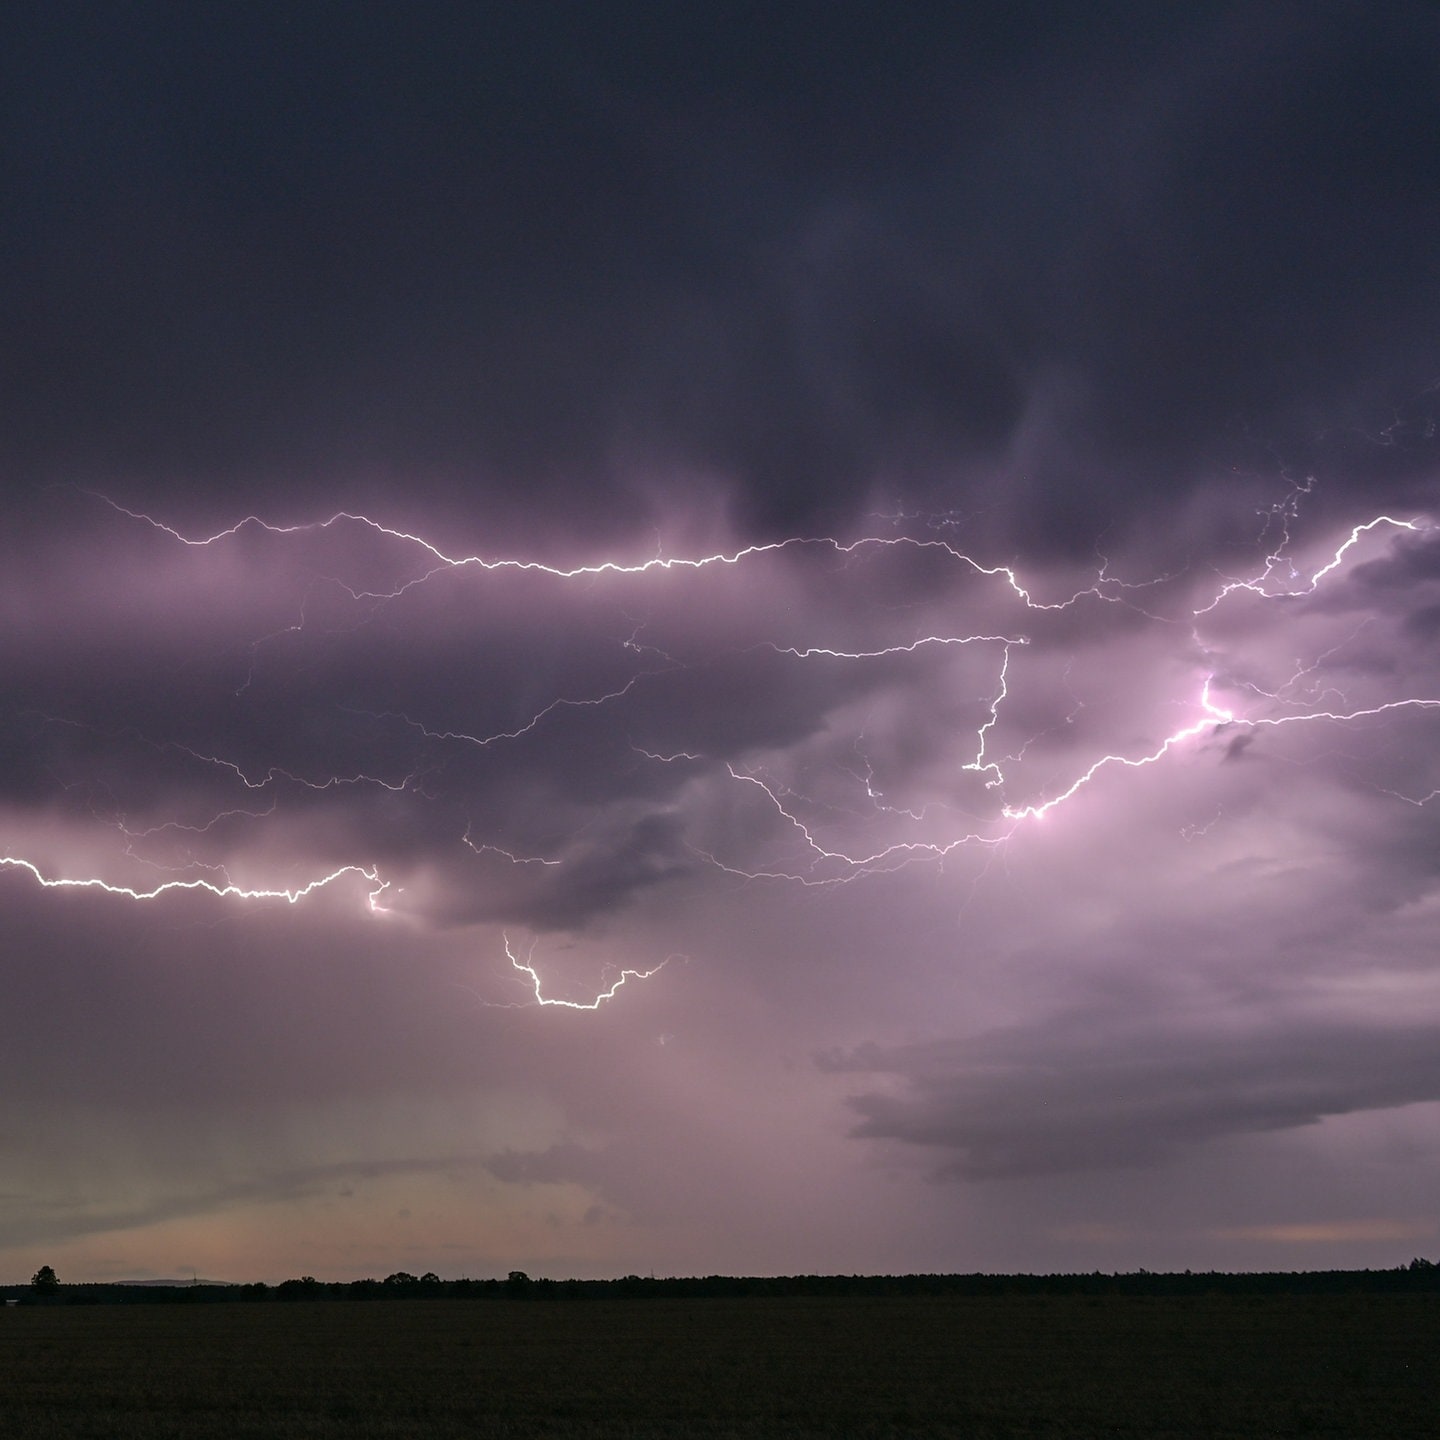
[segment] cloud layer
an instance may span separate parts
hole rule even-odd
[[[3,24],[0,178],[13,200],[0,300],[13,350],[1,370],[0,531],[0,899],[8,915],[0,1071],[8,1265],[103,1273],[506,1273],[1395,1262],[1432,1231],[1437,825],[1436,160],[1429,7],[1204,6],[1163,18],[1147,7],[966,6],[952,18],[902,21],[864,5],[694,17],[433,5],[403,23],[383,5],[214,15],[80,5]]]

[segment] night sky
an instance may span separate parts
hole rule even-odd
[[[1387,1266],[1440,1249],[1440,19],[1427,3],[811,5],[51,3],[8,7],[0,39],[0,1279],[169,1276],[572,1275]]]

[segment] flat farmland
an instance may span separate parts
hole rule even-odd
[[[690,1299],[624,1299],[574,1302],[436,1301],[19,1307],[0,1310],[0,1428],[25,1440],[148,1440],[152,1437],[612,1437],[897,1437],[1430,1436],[1440,1421],[1440,1296],[1095,1297],[1061,1296]]]

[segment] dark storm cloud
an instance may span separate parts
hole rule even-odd
[[[1227,1137],[1295,1128],[1332,1116],[1440,1099],[1440,1072],[1432,1024],[1356,1025],[1288,1016],[1279,1024],[1245,1025],[1239,1033],[1110,1027],[1087,1017],[1067,1017],[1029,1031],[821,1059],[828,1069],[896,1076],[897,1092],[858,1094],[850,1102],[863,1118],[855,1135],[902,1142],[953,1155],[936,1168],[940,1177],[984,1179],[1154,1164],[1188,1148]]]
[[[1148,7],[976,7],[924,25],[859,4],[755,18],[723,6],[702,15],[437,5],[415,18],[379,5],[196,13],[187,6],[64,7],[7,23],[4,179],[13,214],[1,301],[11,339],[5,447],[11,476],[97,480],[190,509],[194,486],[288,509],[318,480],[375,496],[401,485],[435,503],[484,504],[488,525],[522,535],[531,500],[565,498],[561,529],[610,531],[647,520],[659,494],[677,503],[697,471],[728,488],[736,516],[762,533],[843,521],[882,483],[891,494],[970,513],[999,537],[1070,546],[1128,530],[1134,501],[1157,523],[1156,467],[1167,473],[1165,510],[1227,466],[1311,465],[1316,431],[1383,425],[1429,379],[1438,104],[1424,64],[1434,13],[1402,5],[1378,21],[1360,7],[1203,7],[1160,24]],[[1393,448],[1375,470],[1405,472]]]
[[[1423,638],[1428,628],[1427,619],[1440,592],[1440,545],[1431,534],[1407,538],[1396,546],[1393,553],[1356,568],[1347,587],[1334,596],[1332,602],[1337,608],[1378,609],[1395,614],[1407,630]]]

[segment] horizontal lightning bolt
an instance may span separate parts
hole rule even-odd
[[[236,898],[248,900],[283,900],[293,905],[347,875],[359,875],[373,886],[368,897],[371,910],[379,910],[378,898],[389,886],[373,868],[353,864],[340,867],[323,876],[293,888],[242,887],[231,882],[219,884],[202,879],[167,880],[147,890],[112,883],[93,877],[76,878],[47,876],[32,861],[19,857],[0,854],[0,868],[11,868],[26,871],[43,887],[49,889],[92,889],[138,901],[151,901],[173,892],[204,892],[220,898]]]
[[[434,730],[402,713],[392,712],[377,714],[370,712],[358,712],[376,719],[395,719],[412,728],[429,740],[460,742],[484,749],[498,742],[518,739],[534,730],[550,715],[558,710],[571,709],[598,708],[628,695],[643,676],[636,676],[617,689],[595,697],[579,698],[559,698],[547,705],[516,729],[479,736],[460,731]]]
[[[348,523],[419,548],[439,564],[390,591],[349,591],[355,599],[395,599],[444,570],[476,568],[486,572],[512,572],[541,574],[564,580],[612,576],[640,576],[656,572],[697,571],[713,567],[735,567],[752,558],[806,548],[822,548],[847,557],[870,548],[892,548],[943,553],[982,577],[1002,579],[1026,608],[1042,611],[1062,611],[1086,598],[1114,600],[1111,589],[1134,588],[1102,575],[1094,585],[1079,589],[1063,600],[1044,602],[1035,599],[1010,566],[987,566],[945,541],[916,539],[908,536],[863,536],[847,542],[828,536],[794,536],[696,556],[657,555],[641,561],[625,562],[608,560],[561,567],[534,560],[448,554],[423,537],[384,524],[362,514],[339,510],[324,520],[278,526],[253,515],[206,536],[188,536],[152,516],[121,505],[98,492],[85,491],[129,518],[146,523],[188,547],[210,547],[251,528],[281,536],[330,531]]]
[[[846,651],[825,647],[784,647],[765,641],[762,647],[778,654],[804,659],[822,657],[854,661],[889,657],[904,654],[911,654],[927,647],[962,646],[990,642],[1005,645],[1024,645],[1030,643],[1026,637],[1010,637],[998,635],[979,634],[970,636],[926,636],[907,643],[860,651]]]

